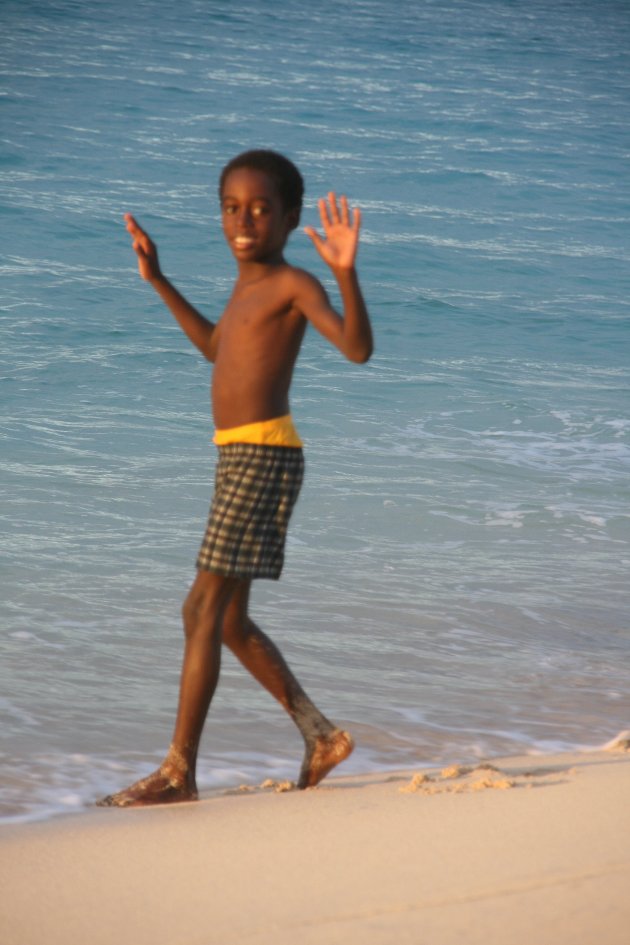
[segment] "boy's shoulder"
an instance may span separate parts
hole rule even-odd
[[[293,308],[309,321],[315,313],[330,309],[330,304],[327,292],[318,278],[310,272],[299,267],[287,264],[285,288],[282,293]]]
[[[312,273],[302,268],[289,263],[285,262],[278,276],[286,287],[294,291],[298,294],[305,292],[323,292],[323,287],[319,279]]]
[[[257,306],[262,313],[272,314],[290,311],[308,318],[312,312],[330,307],[326,291],[320,281],[311,272],[283,261],[281,265],[273,267],[266,275],[263,282],[257,281],[245,289],[249,303]]]

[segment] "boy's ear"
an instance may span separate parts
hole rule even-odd
[[[299,224],[300,220],[301,212],[300,208],[293,208],[287,212],[287,222],[290,230],[295,229]]]

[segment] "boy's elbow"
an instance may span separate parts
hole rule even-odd
[[[374,348],[372,342],[368,345],[366,345],[347,353],[347,356],[350,361],[357,364],[364,364],[371,358]]]

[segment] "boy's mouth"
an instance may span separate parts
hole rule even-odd
[[[253,237],[247,236],[236,236],[233,240],[233,245],[238,249],[247,249],[254,245],[255,241]]]

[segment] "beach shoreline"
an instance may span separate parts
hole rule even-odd
[[[625,945],[630,918],[630,849],[628,845],[630,772],[628,732],[601,750],[493,759],[483,764],[332,777],[311,791],[295,792],[286,781],[204,793],[200,802],[164,808],[90,811],[37,823],[5,826],[0,832],[0,929],[3,941],[16,945],[86,941],[98,945],[112,942],[156,945],[230,943],[379,943],[477,943],[557,945],[606,941],[608,945]]]

